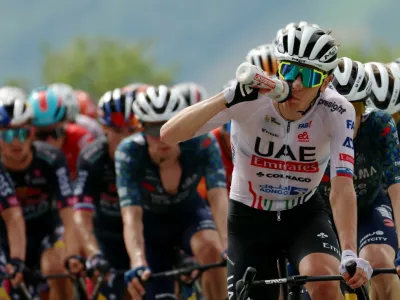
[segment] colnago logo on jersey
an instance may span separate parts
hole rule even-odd
[[[273,174],[269,173],[265,174],[261,172],[258,172],[256,175],[259,177],[265,177],[263,176],[270,178],[276,178],[287,179],[300,182],[311,182],[311,179],[309,178],[296,176],[280,174]]]
[[[252,154],[251,165],[262,168],[307,173],[316,173],[319,171],[319,167],[315,157],[315,147],[298,146],[298,150],[295,154],[289,145],[282,145],[276,152],[275,143],[270,141],[266,144],[261,145],[261,138],[257,136],[254,151],[257,155]],[[270,159],[269,157],[273,158],[275,159]],[[289,158],[292,161],[288,161]]]
[[[264,185],[260,185],[260,191],[262,192],[275,194],[284,195],[304,195],[309,190],[306,188],[300,188],[292,186],[281,186],[283,185],[275,186],[266,184]]]
[[[332,112],[338,111],[338,113],[342,114],[347,111],[346,110],[346,109],[341,106],[343,105],[339,105],[335,102],[327,101],[323,99],[321,99],[318,101],[318,105],[323,105],[331,109],[329,110]]]

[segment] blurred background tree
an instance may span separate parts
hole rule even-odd
[[[354,60],[357,60],[363,63],[372,62],[372,61],[379,62],[387,63],[392,61],[399,56],[400,50],[398,47],[392,47],[383,41],[377,41],[373,43],[374,47],[365,47],[362,45],[350,45],[346,44],[346,47],[339,46],[339,53],[340,57],[348,57]]]
[[[13,86],[21,88],[27,92],[29,92],[29,85],[26,79],[20,78],[10,78],[4,82],[4,85],[7,86]]]
[[[151,43],[147,42],[135,43],[106,38],[100,38],[90,39],[82,37],[78,37],[65,47],[59,50],[51,49],[48,45],[43,48],[44,58],[42,74],[44,82],[48,84],[55,82],[61,82],[68,83],[76,89],[86,90],[97,99],[108,90],[124,86],[133,82],[141,82],[151,84],[163,84],[170,85],[173,81],[177,70],[177,66],[160,67],[156,64],[150,55]]]

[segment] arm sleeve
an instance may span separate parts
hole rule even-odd
[[[73,193],[72,183],[69,170],[66,159],[63,153],[57,150],[57,157],[54,163],[54,173],[55,177],[54,180],[55,190],[55,194],[57,201],[57,206],[59,210],[67,207],[71,207],[75,204],[76,200]]]
[[[226,176],[224,166],[221,157],[221,152],[218,144],[213,134],[209,133],[203,137],[204,139],[202,143],[202,150],[204,153],[206,159],[205,174],[205,178],[207,189],[208,190],[215,188],[226,188]]]
[[[342,176],[350,178],[353,178],[354,160],[354,154],[353,137],[355,121],[355,113],[354,108],[351,103],[346,101],[343,106],[345,107],[343,113],[336,111],[328,112],[330,115],[330,126],[331,130],[330,135],[330,175],[331,179],[337,176]]]
[[[5,170],[0,166],[0,213],[9,208],[18,206],[20,205],[16,195],[13,183],[11,178]]]
[[[141,198],[139,184],[139,165],[140,157],[138,157],[139,154],[134,144],[130,144],[128,139],[128,141],[124,141],[118,145],[115,155],[116,184],[119,197],[119,201],[121,208],[123,207],[135,205],[141,205]]]
[[[389,186],[400,182],[400,147],[397,129],[394,119],[387,113],[379,112],[379,115],[376,119],[377,125],[379,126],[378,131],[380,142],[380,148],[382,152],[383,164],[383,169],[387,185]]]
[[[195,137],[202,135],[211,131],[212,130],[221,126],[228,122],[231,118],[227,108],[226,108],[212,118],[205,124],[196,132]]]
[[[85,159],[84,153],[81,153],[78,159],[77,168],[77,177],[74,184],[74,195],[77,201],[74,205],[74,210],[82,210],[93,211],[95,201],[99,198],[100,190],[98,186],[99,182],[97,179],[98,172],[95,164],[91,163]]]
[[[232,119],[240,123],[245,122],[255,113],[263,106],[272,104],[272,100],[265,95],[260,95],[259,98],[253,101],[239,103],[226,108],[213,117],[196,132],[195,136],[199,136],[219,127],[228,122]]]

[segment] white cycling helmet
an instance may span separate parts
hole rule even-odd
[[[136,99],[133,103],[133,110],[136,116],[140,122],[163,122],[167,121],[172,117],[179,111],[185,107],[187,107],[186,102],[183,96],[178,92],[174,89],[169,89],[166,85],[161,85],[156,87],[152,86],[148,87],[145,91],[141,92],[137,95]]]
[[[63,83],[54,83],[48,86],[48,88],[54,91],[58,96],[62,98],[63,104],[65,105],[66,109],[66,118],[69,122],[70,121],[74,122],[76,117],[80,112],[79,102],[77,98],[76,94],[74,90],[70,85]]]
[[[346,57],[342,57],[339,61],[338,66],[334,71],[334,78],[331,84],[334,88],[350,102],[362,101],[367,99],[371,93],[372,81],[361,62],[351,60],[351,59]]]
[[[283,33],[285,31],[286,31],[291,28],[296,28],[304,26],[310,26],[314,27],[318,29],[321,29],[319,25],[315,24],[308,23],[305,21],[301,21],[298,23],[292,22],[287,24],[284,28],[282,28],[277,31],[275,39],[273,40],[273,44],[276,45],[278,44],[279,38]]]
[[[390,114],[393,114],[400,111],[400,101],[399,97],[400,83],[400,67],[398,63],[393,62],[387,65],[381,63],[375,62],[365,63],[365,68],[371,78],[372,82],[372,91],[368,100],[367,101],[367,106],[373,108],[384,110]]]
[[[174,85],[172,88],[177,90],[184,97],[187,106],[191,106],[192,105],[208,98],[206,91],[204,87],[196,83],[192,82],[185,82]]]
[[[30,121],[33,117],[33,111],[31,107],[28,103],[26,94],[22,89],[15,87],[9,86],[5,86],[0,88],[0,126],[17,126],[22,125]]]
[[[320,69],[326,72],[332,71],[337,67],[338,61],[337,55],[338,47],[335,43],[335,39],[326,32],[312,26],[307,25],[300,27],[294,27],[290,28],[281,35],[275,50],[275,56],[280,61],[290,61],[309,65]]]
[[[274,53],[275,49],[275,46],[271,44],[264,44],[250,50],[246,56],[245,61],[257,66],[266,72],[271,76],[276,76],[277,71],[278,67],[278,63]]]

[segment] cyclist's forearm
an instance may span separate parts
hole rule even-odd
[[[64,231],[63,238],[65,243],[66,249],[66,256],[75,255],[79,253],[80,251],[80,247],[79,238],[77,238],[78,234],[78,232],[75,225],[73,217],[73,211],[72,207],[67,207],[60,210],[60,216],[64,227]]]
[[[163,126],[160,131],[162,140],[167,143],[174,144],[187,140],[193,137],[201,128],[204,125],[213,117],[226,108],[226,101],[223,93],[219,93],[211,98],[200,102],[196,104],[186,108],[178,113],[165,124]]]
[[[121,207],[123,223],[123,231],[125,246],[127,250],[131,263],[131,267],[147,266],[145,255],[145,251],[143,229],[143,225],[142,221],[143,211],[142,207],[136,205]]]
[[[388,193],[391,200],[392,207],[394,220],[399,220],[399,221],[395,221],[396,230],[398,238],[399,242],[400,241],[400,183],[396,183],[398,184],[391,185],[388,189]]]
[[[227,248],[227,229],[228,207],[228,194],[226,188],[216,188],[208,191],[208,199],[210,204],[213,217],[216,224],[217,229],[221,239],[222,247],[222,251]]]
[[[24,261],[26,256],[26,232],[25,223],[22,211],[20,207],[13,207],[5,210],[2,214],[2,216],[5,222],[7,230],[8,239],[10,254],[10,258],[16,258],[20,259]]]
[[[143,265],[147,266],[145,255],[145,250],[143,232],[143,225],[141,221],[139,222],[135,222],[135,224],[124,224],[124,240],[129,257],[131,262],[131,267],[135,267]]]
[[[86,256],[89,257],[94,255],[100,252],[100,249],[97,242],[96,238],[94,234],[93,221],[92,216],[93,218],[93,213],[89,211],[78,211],[80,210],[74,212],[74,219],[79,235],[81,244],[84,250]]]
[[[331,204],[334,221],[336,226],[341,247],[342,250],[351,250],[357,253],[357,210],[356,195],[353,189],[348,188],[348,189],[345,188],[341,191],[331,192],[330,200]]]

